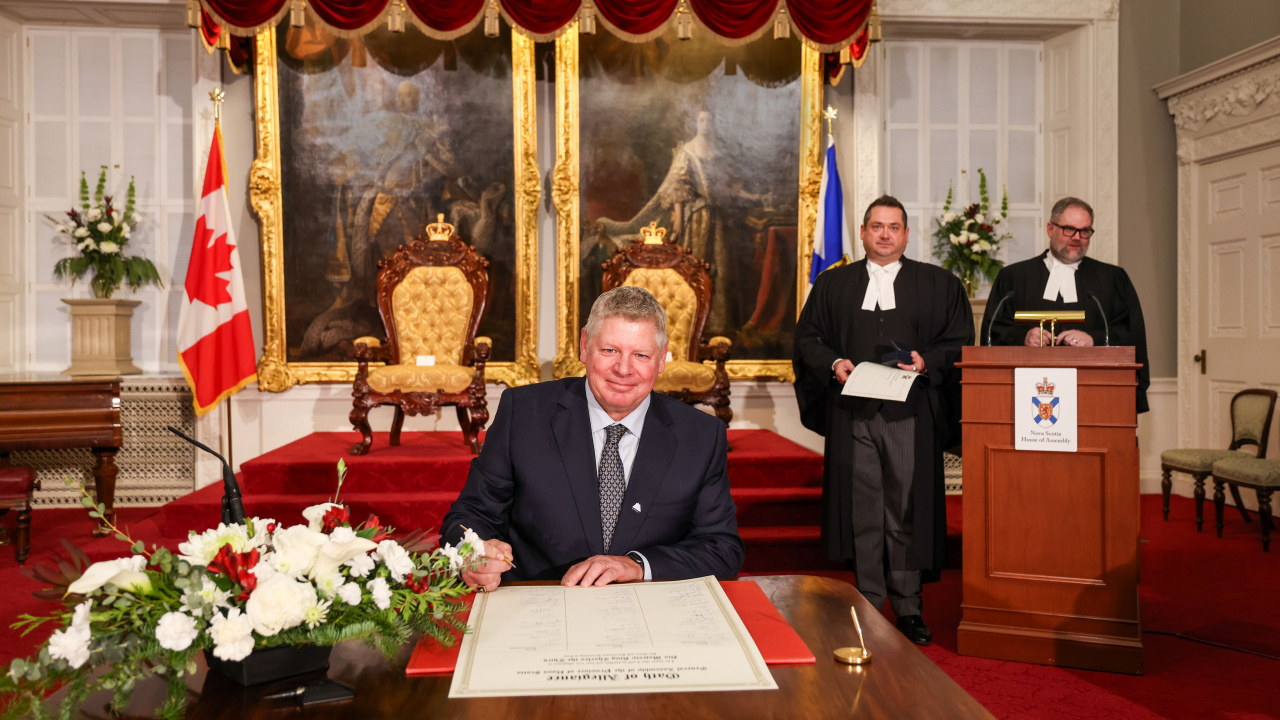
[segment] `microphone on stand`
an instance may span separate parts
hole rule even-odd
[[[1015,295],[1015,291],[1009,291],[999,301],[994,312],[991,317],[991,322],[988,327],[986,346],[991,346],[992,342],[992,335],[994,331],[994,325],[999,313],[1002,308],[1003,304]]]
[[[1104,324],[1104,346],[1109,346],[1109,322],[1098,298],[1095,294],[1091,293],[1088,295],[1093,299],[1099,310],[1099,312]]]
[[[240,488],[229,465],[224,458],[212,449],[188,436],[171,426],[166,426],[169,431],[195,446],[213,455],[222,463],[223,471],[224,494],[222,500],[221,520],[225,524],[245,524],[245,511],[243,506]]]

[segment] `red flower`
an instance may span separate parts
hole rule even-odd
[[[322,531],[328,533],[336,528],[345,525],[349,523],[349,514],[346,507],[338,505],[329,508],[325,513],[322,519]]]
[[[256,587],[257,577],[252,571],[258,562],[260,555],[258,549],[253,549],[246,553],[237,553],[232,550],[230,544],[226,544],[218,552],[214,559],[208,564],[207,568],[210,573],[224,576],[241,587],[242,591],[237,597],[237,601],[245,601]]]
[[[994,232],[994,226],[987,224],[980,225],[981,229],[989,233]]]
[[[367,538],[376,543],[383,542],[388,536],[388,531],[386,527],[380,523],[379,518],[375,515],[370,515],[368,519],[362,524],[361,530],[374,530],[373,535]]]

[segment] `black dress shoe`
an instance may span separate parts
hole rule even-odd
[[[920,615],[911,615],[901,617],[897,619],[897,628],[913,643],[919,645],[927,645],[931,644],[932,638],[932,634]]]

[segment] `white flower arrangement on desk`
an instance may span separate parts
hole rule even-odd
[[[959,212],[952,211],[953,191],[949,188],[941,217],[933,234],[934,241],[933,256],[941,260],[941,267],[959,276],[970,298],[975,296],[980,276],[993,283],[1004,263],[996,257],[1001,243],[1011,237],[1011,233],[1003,232],[998,228],[1007,217],[1008,207],[1007,190],[1004,194],[999,212],[991,209],[985,172],[978,168],[980,202],[971,204]]]
[[[68,545],[74,564],[63,562],[57,570],[37,564],[32,575],[55,586],[37,596],[64,601],[64,611],[47,616],[22,615],[13,626],[25,635],[51,620],[62,625],[32,659],[15,659],[0,681],[0,693],[10,696],[5,717],[49,715],[42,698],[64,682],[68,688],[60,710],[66,718],[92,691],[113,690],[112,711],[124,709],[137,682],[153,674],[167,677],[169,693],[159,717],[180,718],[185,712],[185,675],[196,672],[195,654],[205,649],[223,661],[241,661],[260,648],[306,645],[326,646],[359,638],[389,657],[417,631],[450,646],[467,625],[458,615],[468,607],[461,597],[471,592],[460,579],[461,572],[483,562],[484,542],[469,529],[459,547],[438,547],[439,536],[416,532],[396,541],[375,515],[353,526],[348,508],[335,500],[303,510],[307,524],[286,527],[267,517],[192,533],[175,553],[154,545],[149,552],[106,519],[106,511],[81,487],[84,506],[132,548],[130,556],[90,564],[83,552]],[[339,493],[347,469],[339,461]]]

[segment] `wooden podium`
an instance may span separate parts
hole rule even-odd
[[[957,650],[963,655],[1136,674],[1142,673],[1143,655],[1138,599],[1139,559],[1139,496],[1135,360],[1134,347],[965,347],[962,354],[963,492],[963,598]],[[1030,398],[1014,398],[1015,367],[1076,367],[1078,392],[1078,452],[1019,451],[1014,449],[1014,411],[1035,412]]]

